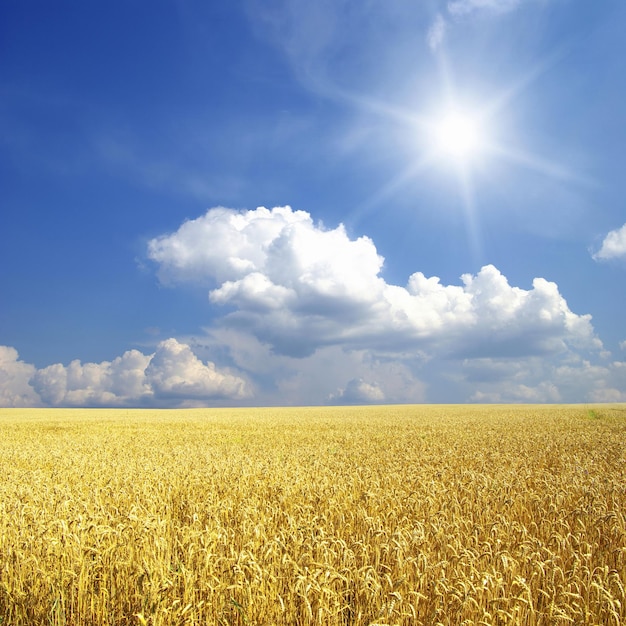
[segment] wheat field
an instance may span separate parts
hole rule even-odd
[[[391,625],[618,625],[626,621],[626,407],[622,405],[568,406],[429,406],[331,408],[151,410],[0,410],[0,625],[9,625]]]

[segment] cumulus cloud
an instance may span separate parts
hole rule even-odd
[[[35,372],[35,367],[20,360],[17,350],[8,346],[0,346],[0,407],[25,407],[41,405],[41,400],[29,382]]]
[[[605,260],[621,258],[626,258],[626,223],[620,228],[609,232],[604,239],[598,252],[592,255],[595,260]]]
[[[572,312],[556,284],[539,276],[526,288],[512,285],[496,267],[488,264],[475,273],[461,275],[457,284],[445,284],[437,277],[414,271],[402,285],[388,283],[383,274],[384,260],[369,237],[352,236],[343,225],[328,229],[305,212],[285,207],[240,211],[219,207],[148,243],[148,253],[163,284],[193,283],[206,291],[217,315],[200,337],[164,340],[150,355],[131,349],[115,359],[98,363],[59,363],[40,369],[21,361],[13,348],[0,347],[0,402],[5,406],[188,406],[247,404],[293,404],[404,402],[563,402],[626,401],[626,363],[612,359],[595,334],[590,316]]]
[[[169,339],[160,343],[153,354],[145,355],[137,350],[130,350],[113,360],[96,363],[85,363],[75,360],[66,365],[58,363],[38,370],[33,366],[18,361],[15,349],[0,346],[0,401],[3,406],[34,406],[42,404],[52,406],[202,406],[222,400],[239,401],[250,396],[249,386],[244,379],[225,370],[219,370],[212,361],[204,363],[194,354],[189,346],[174,339]]]
[[[385,395],[379,386],[375,383],[369,383],[360,378],[356,379],[351,379],[347,384],[345,388],[340,389],[334,394],[330,395],[329,401],[334,404],[365,404],[380,403],[385,400]]]
[[[164,282],[187,281],[210,283],[209,299],[214,303],[234,308],[221,322],[229,327],[246,329],[277,353],[297,357],[309,356],[322,347],[332,345],[391,353],[424,351],[454,356],[511,357],[560,353],[574,347],[595,350],[602,346],[593,331],[590,316],[573,314],[554,283],[536,277],[530,290],[510,286],[506,278],[492,265],[485,266],[475,275],[463,275],[461,285],[442,285],[439,279],[417,272],[410,276],[406,286],[390,285],[380,276],[384,261],[368,237],[350,238],[342,224],[332,230],[314,222],[308,213],[281,207],[269,210],[265,208],[241,212],[222,208],[209,210],[203,217],[184,223],[177,231],[149,242],[149,257],[158,264],[159,275]]]
[[[383,277],[384,260],[369,237],[352,237],[341,224],[333,229],[313,221],[308,213],[285,207],[239,211],[219,207],[150,242],[148,252],[164,284],[191,282],[205,286],[210,301],[225,312],[207,330],[207,342],[258,383],[258,399],[263,403],[318,403],[326,398],[333,402],[510,401],[523,402],[588,401],[599,398],[617,398],[626,387],[620,365],[603,363],[588,366],[593,360],[608,361],[610,355],[596,336],[589,315],[573,313],[555,283],[537,276],[528,289],[512,285],[494,265],[486,265],[474,274],[462,275],[458,284],[443,284],[439,278],[414,271],[403,286],[389,283]],[[348,381],[338,389],[337,381]]]
[[[147,381],[156,396],[163,399],[172,398],[179,399],[183,401],[206,400],[212,398],[220,398],[243,399],[249,395],[245,381],[239,377],[226,373],[218,371],[215,365],[211,362],[204,363],[194,354],[189,346],[178,342],[176,339],[171,338],[160,343],[156,352],[152,357],[145,371]]]
[[[111,362],[91,363],[82,364],[79,360],[74,360],[67,366],[58,363],[39,370],[33,376],[33,387],[45,403],[54,406],[118,406],[141,401],[152,394],[146,383],[144,371],[151,358],[133,349]]]

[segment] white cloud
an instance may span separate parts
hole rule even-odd
[[[523,384],[503,384],[498,390],[486,391],[477,390],[470,398],[471,402],[482,403],[552,403],[559,402],[561,399],[559,392],[555,385],[549,382],[544,382],[534,386],[530,386]]]
[[[592,255],[595,260],[606,260],[620,258],[626,258],[626,223],[620,228],[609,232],[604,239],[598,252]]]
[[[140,403],[151,396],[151,390],[146,384],[144,372],[151,358],[135,350],[131,350],[110,362],[88,363],[83,364],[78,360],[74,360],[67,366],[57,363],[37,371],[33,378],[33,386],[44,402],[53,406],[116,406]]]
[[[553,377],[555,381],[568,395],[573,394],[582,389],[585,390],[585,400],[593,402],[626,402],[626,362],[615,361],[608,364],[599,364],[583,359],[580,363],[564,364],[556,368]]]
[[[609,356],[594,332],[590,316],[573,313],[555,283],[538,276],[529,289],[513,286],[497,268],[488,264],[477,273],[463,275],[459,284],[443,285],[439,279],[415,271],[404,286],[387,283],[382,274],[384,260],[369,237],[351,238],[342,225],[330,229],[315,223],[307,212],[282,208],[239,211],[222,208],[209,210],[204,216],[184,223],[180,229],[149,243],[149,255],[156,264],[161,281],[171,284],[190,281],[206,285],[212,304],[228,307],[207,332],[204,349],[209,353],[214,351],[258,383],[256,400],[263,404],[315,404],[331,397],[334,402],[511,401],[523,402],[586,401],[601,396],[616,397],[626,385],[616,366],[601,364],[591,371],[585,363],[606,360]]]
[[[0,407],[22,407],[37,406],[41,405],[41,400],[32,387],[29,382],[35,371],[35,367],[20,360],[17,350],[12,347],[0,345]]]
[[[342,225],[330,230],[315,224],[307,213],[283,207],[239,212],[222,208],[212,209],[199,219],[184,223],[178,231],[149,242],[149,256],[159,264],[158,273],[164,282],[193,281],[214,285],[208,296],[213,303],[235,308],[222,319],[222,325],[246,329],[279,354],[303,357],[330,345],[389,353],[424,350],[429,353],[496,357],[557,354],[573,347],[594,350],[602,346],[595,336],[589,316],[573,314],[554,283],[536,277],[530,290],[510,286],[504,276],[492,265],[485,266],[475,275],[463,275],[461,285],[442,285],[437,277],[427,277],[419,271],[410,276],[406,287],[388,284],[380,274],[384,262],[369,237],[350,238]]]
[[[36,371],[33,366],[29,366],[29,377],[32,381],[31,394],[37,394],[46,405],[57,406],[172,406],[205,405],[224,399],[239,401],[250,395],[247,383],[241,378],[224,370],[220,370],[211,362],[204,363],[194,355],[189,346],[170,338],[159,344],[154,354],[146,355],[136,350],[130,350],[113,360],[99,363],[83,363],[75,359],[67,366],[58,363]]]
[[[152,355],[132,349],[110,362],[54,364],[40,370],[20,360],[14,348],[0,347],[0,402],[5,406],[186,406],[242,404],[277,405],[336,403],[464,402],[468,401],[541,402],[623,401],[626,397],[626,363],[613,361],[594,332],[590,316],[572,312],[556,284],[538,276],[529,288],[513,286],[493,264],[461,277],[458,284],[443,284],[439,278],[414,271],[404,286],[387,283],[382,273],[384,261],[369,237],[351,237],[343,226],[326,228],[305,212],[283,207],[245,211],[218,208],[149,243],[149,257],[156,263],[160,280],[171,285],[189,281],[206,289],[218,315],[200,338],[172,338],[160,343]]]
[[[474,402],[497,402],[546,403],[563,401],[561,394],[550,373],[551,365],[543,359],[536,357],[528,357],[519,359],[496,359],[490,358],[466,359],[463,363],[463,373],[462,382],[474,391],[470,394],[469,399]]]
[[[477,402],[621,402],[626,400],[626,362],[617,361],[609,362],[598,361],[594,363],[571,352],[564,357],[556,359],[545,359],[534,357],[513,360],[507,359],[477,359],[464,361],[461,375],[457,377],[455,383],[473,390],[469,395],[470,400]]]
[[[301,211],[293,211],[288,207],[279,207],[269,210],[262,207],[252,211],[239,213],[229,209],[218,207],[210,210],[202,217],[185,222],[175,233],[151,240],[148,245],[148,256],[159,264],[159,278],[165,283],[179,281],[205,282],[209,278],[221,282],[238,279],[257,270],[265,265],[267,258],[267,248],[286,227],[302,222],[310,223],[311,219],[308,213]]]
[[[379,386],[375,383],[369,383],[360,378],[352,379],[347,383],[345,388],[339,389],[336,393],[331,395],[329,399],[330,403],[335,404],[361,404],[382,403],[385,399],[385,395]]]
[[[225,372],[219,372],[213,362],[204,363],[193,353],[188,345],[180,343],[175,339],[171,338],[160,343],[145,372],[147,381],[156,396],[161,399],[173,398],[182,401],[205,401],[212,398],[226,398],[240,400],[248,397],[249,393],[245,381],[241,378]]]
[[[219,327],[207,330],[205,338],[194,338],[194,351],[199,354],[214,355],[219,354],[240,370],[245,371],[257,384],[254,397],[255,405],[313,405],[326,402],[344,382],[352,378],[374,381],[384,395],[385,403],[410,403],[426,401],[426,385],[419,379],[419,373],[412,371],[412,366],[420,361],[419,355],[408,355],[399,360],[395,354],[393,358],[378,357],[366,350],[347,350],[340,346],[322,347],[309,356],[297,358],[276,353],[244,329]]]

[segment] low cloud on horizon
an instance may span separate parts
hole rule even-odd
[[[67,366],[58,363],[38,370],[33,366],[20,360],[17,351],[13,347],[0,346],[0,401],[2,406],[15,407],[41,406],[82,407],[126,407],[159,406],[187,407],[202,406],[228,399],[235,402],[244,400],[250,395],[249,386],[242,378],[216,368],[212,362],[203,363],[194,355],[189,346],[171,338],[159,343],[155,352],[148,356],[133,348],[111,362],[83,363],[76,359]]]
[[[415,271],[403,286],[388,283],[383,276],[384,260],[369,237],[351,238],[342,224],[332,229],[314,221],[309,213],[285,207],[241,211],[217,207],[148,243],[147,254],[161,283],[173,291],[183,283],[205,291],[217,316],[194,338],[168,338],[158,343],[150,355],[134,349],[110,361],[51,365],[40,369],[20,360],[14,347],[0,347],[0,403],[4,406],[198,406],[252,404],[296,404],[404,402],[567,402],[626,401],[626,363],[613,359],[595,333],[590,315],[573,313],[555,283],[537,276],[529,289],[513,286],[494,265],[486,265],[475,274],[464,274],[459,285],[443,285],[438,277]]]

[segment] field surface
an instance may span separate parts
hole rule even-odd
[[[159,411],[93,410],[0,410],[0,625],[309,625],[588,625],[616,626],[626,621],[626,405],[563,406],[478,406],[472,405]]]

